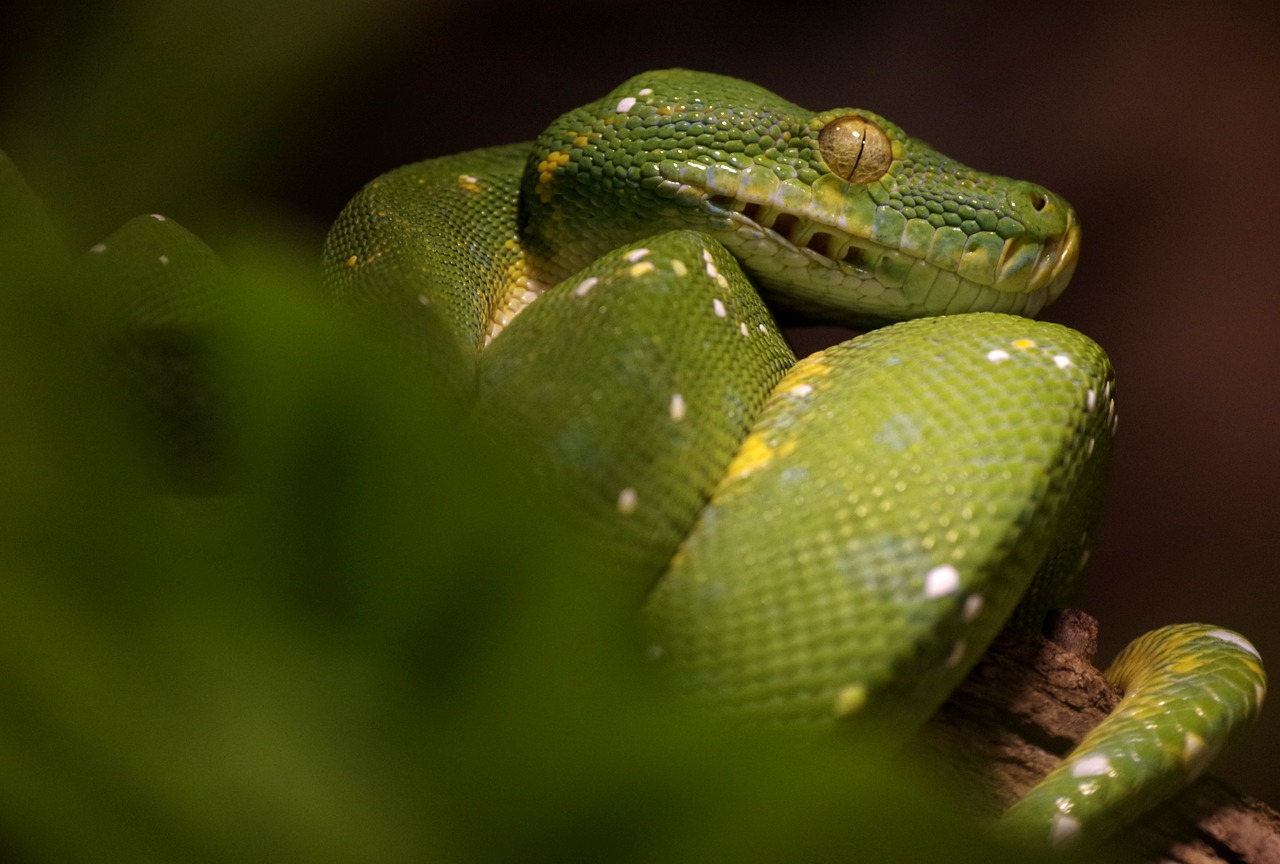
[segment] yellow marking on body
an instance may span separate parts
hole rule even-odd
[[[353,267],[357,265],[358,261],[358,256],[353,254],[346,260],[345,264],[349,267]]]
[[[633,277],[638,277],[654,271],[655,269],[653,263],[646,261],[642,261],[631,266],[628,271],[629,275]]]
[[[795,451],[797,444],[795,440],[789,440],[776,447],[770,444],[761,431],[747,435],[727,470],[724,481],[726,483],[742,479],[768,465],[776,458],[784,457]]]
[[[550,153],[537,165],[538,177],[537,190],[540,198],[545,202],[550,201],[551,191],[550,185],[556,171],[569,162],[571,158],[569,153],[557,150]]]
[[[482,188],[477,177],[470,175],[463,174],[458,176],[458,184],[461,189],[468,192],[481,192]]]
[[[671,267],[673,271],[677,276],[682,277],[687,276],[688,271],[687,268],[683,262],[677,259],[673,259],[671,263]]]
[[[1016,349],[1025,351],[1036,347],[1037,343],[1033,340],[1029,338],[1021,338],[1014,341],[1011,345]]]
[[[867,701],[868,692],[865,685],[853,684],[842,688],[837,692],[832,709],[834,717],[845,717],[856,713],[864,707]]]
[[[580,149],[588,147],[589,142],[588,138],[584,135],[578,135],[573,140],[573,145]]]
[[[742,479],[772,461],[774,454],[774,449],[760,433],[751,433],[743,442],[727,470],[725,480]]]
[[[526,252],[516,240],[510,238],[502,245],[505,251],[512,254],[512,258],[508,261],[496,286],[497,290],[489,316],[485,342],[486,347],[514,317],[542,294],[548,286],[534,277]]]
[[[1196,672],[1200,665],[1201,661],[1198,656],[1191,656],[1187,657],[1182,657],[1170,664],[1169,670],[1179,675],[1187,675]]]

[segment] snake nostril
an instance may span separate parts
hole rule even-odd
[[[1048,207],[1048,199],[1044,192],[1035,189],[1031,194],[1030,201],[1031,205],[1036,212],[1042,212]]]

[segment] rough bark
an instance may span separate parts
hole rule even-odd
[[[931,724],[925,746],[940,757],[944,754],[966,786],[976,811],[991,815],[1018,798],[1114,706],[1120,697],[1091,663],[1097,644],[1097,623],[1076,609],[1058,613],[1047,629],[1048,635],[1003,635]],[[1132,853],[1136,861],[1208,864],[1212,862],[1280,862],[1280,814],[1262,802],[1237,792],[1212,776],[1205,776],[1117,837],[1117,847]]]

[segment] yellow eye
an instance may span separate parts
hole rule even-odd
[[[819,134],[819,146],[822,158],[831,171],[853,183],[864,184],[878,180],[889,168],[893,160],[891,143],[885,132],[872,122],[857,115],[844,115],[826,124]]]

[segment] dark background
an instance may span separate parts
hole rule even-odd
[[[882,113],[962,162],[1045,184],[1074,203],[1084,226],[1083,256],[1072,287],[1044,316],[1083,330],[1106,347],[1118,369],[1121,419],[1108,507],[1081,606],[1101,619],[1104,658],[1143,630],[1176,621],[1209,621],[1247,634],[1274,666],[1280,663],[1280,534],[1274,527],[1280,488],[1280,423],[1275,394],[1280,378],[1277,207],[1280,202],[1280,26],[1270,4],[777,3],[403,4],[386,0],[348,7],[321,3],[235,3],[179,16],[160,4],[42,6],[0,36],[6,75],[0,95],[0,140],[62,221],[73,242],[85,247],[137,212],[164,211],[213,242],[233,226],[254,223],[317,250],[327,224],[359,185],[393,166],[464,149],[533,137],[555,115],[596,97],[636,71],[679,64],[749,78],[809,107],[861,106]],[[1271,705],[1259,727],[1214,769],[1245,789],[1280,806],[1280,710]],[[174,63],[189,62],[195,73],[175,74]]]

